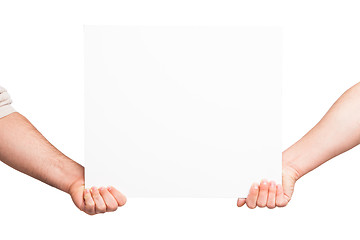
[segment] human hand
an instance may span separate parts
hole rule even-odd
[[[253,183],[248,194],[247,198],[239,198],[237,202],[237,207],[242,207],[245,203],[250,209],[254,209],[257,205],[262,208],[267,207],[270,209],[277,207],[284,207],[288,204],[291,199],[294,189],[294,185],[298,178],[298,174],[293,168],[289,167],[284,167],[282,171],[282,184],[277,184],[273,181],[262,180],[260,184],[256,183]]]
[[[85,189],[84,179],[81,179],[70,186],[69,193],[74,203],[80,210],[90,215],[94,215],[100,213],[111,212],[116,211],[119,206],[123,206],[126,202],[126,197],[114,187],[99,187],[101,188],[93,187],[90,189]]]

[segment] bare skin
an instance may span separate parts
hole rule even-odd
[[[75,205],[82,211],[90,215],[114,211],[120,206],[123,206],[126,202],[126,197],[114,187],[105,187],[85,189],[84,182],[84,167],[67,157],[57,149],[23,116],[19,113],[15,112],[8,115],[0,119],[0,157],[1,161],[13,168],[67,193],[70,195]]]
[[[16,112],[0,119],[0,159],[7,165],[63,191],[70,195],[75,205],[81,210],[90,215],[113,211],[126,203],[126,197],[114,187],[105,187],[85,189],[84,184],[84,167],[67,157],[57,149],[23,116]],[[274,208],[286,206],[291,199],[296,181],[304,175],[336,156],[360,144],[360,82],[343,94],[334,104],[318,124],[296,143],[283,152],[283,169],[282,186],[272,181],[262,180],[260,184],[254,183],[251,187],[247,198],[238,199],[237,205],[240,207],[246,204],[249,208],[262,207]]]
[[[246,204],[249,208],[264,207],[273,208],[286,206],[291,199],[296,181],[306,174],[332,158],[347,151],[360,144],[360,83],[358,83],[344,93],[333,105],[321,120],[309,132],[293,145],[283,152],[282,163],[283,167],[282,174],[282,185],[277,185],[272,181],[262,180],[260,184],[254,183],[251,187],[247,198],[239,198],[236,204],[240,207]]]

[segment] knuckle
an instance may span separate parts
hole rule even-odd
[[[107,211],[110,212],[116,211],[118,207],[116,206],[111,206],[107,208]]]
[[[266,206],[270,209],[271,209],[275,208],[275,204],[269,204]]]
[[[92,207],[86,207],[84,211],[89,214],[94,214],[95,212],[94,208]]]
[[[119,200],[118,203],[119,206],[122,206],[126,204],[127,200],[126,198],[123,198]]]
[[[89,215],[94,215],[95,214],[94,210],[89,209],[85,209],[85,211],[84,212]]]
[[[253,209],[256,208],[256,204],[248,204],[247,202],[247,206],[249,209]]]
[[[88,202],[87,204],[86,202],[86,207],[89,208],[93,208],[95,206],[94,202]]]
[[[106,207],[105,206],[101,206],[97,208],[97,212],[100,213],[105,213],[106,211]]]
[[[95,193],[94,195],[93,193],[93,198],[96,199],[101,199],[102,198],[100,194],[101,193]]]
[[[276,205],[279,207],[285,207],[287,205],[286,202],[283,201],[278,204]]]

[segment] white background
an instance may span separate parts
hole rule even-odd
[[[313,127],[337,98],[349,87],[359,81],[360,77],[360,6],[354,1],[253,1],[246,3],[235,1],[134,1],[130,3],[102,1],[13,1],[0,2],[0,84],[9,90],[17,110],[27,117],[50,141],[67,155],[83,164],[83,24],[166,25],[275,25],[284,27],[283,149],[288,147]],[[273,210],[263,209],[250,210],[236,207],[236,199],[129,199],[128,204],[114,213],[90,217],[76,209],[67,195],[15,171],[4,165],[0,164],[0,207],[0,239],[81,239],[145,239],[237,239],[241,238],[276,239],[330,238],[359,239],[357,216],[360,212],[358,182],[358,174],[360,167],[360,151],[356,148],[325,164],[298,181],[292,201],[286,208]]]

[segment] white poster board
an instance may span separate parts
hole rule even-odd
[[[113,185],[129,197],[245,197],[253,181],[259,182],[262,178],[272,179],[281,184],[281,117],[282,33],[281,28],[273,27],[142,27],[120,26],[85,26],[85,174],[87,187]]]

